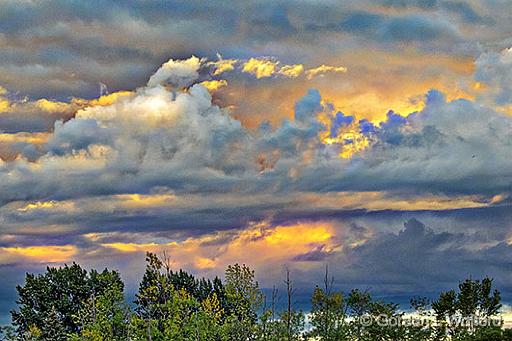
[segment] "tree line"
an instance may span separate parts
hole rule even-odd
[[[288,269],[284,281],[286,305],[277,309],[278,290],[274,287],[269,295],[263,294],[252,270],[248,266],[236,264],[228,266],[223,280],[217,277],[213,279],[197,278],[184,270],[174,271],[165,257],[160,258],[152,253],[147,253],[145,271],[132,308],[124,298],[124,285],[118,272],[106,269],[102,272],[85,270],[75,263],[58,268],[48,267],[46,272],[40,275],[27,274],[24,285],[17,286],[17,309],[12,311],[12,325],[1,328],[0,340],[64,341],[143,340],[155,341],[204,340],[220,341],[229,340],[288,341],[311,340],[336,341],[399,341],[403,340],[426,341],[458,340],[485,341],[512,340],[512,329],[504,330],[498,317],[501,306],[500,292],[494,289],[490,277],[479,280],[468,279],[460,283],[458,289],[442,292],[437,300],[431,301],[425,298],[411,298],[411,308],[415,311],[414,319],[399,309],[398,305],[374,299],[369,291],[355,289],[346,294],[333,289],[333,280],[326,269],[322,284],[315,287],[311,299],[311,309],[307,314],[294,306],[295,289]]]

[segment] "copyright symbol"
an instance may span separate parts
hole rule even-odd
[[[361,322],[363,326],[367,326],[366,327],[371,325],[372,321],[372,317],[368,315],[363,315],[361,318]]]

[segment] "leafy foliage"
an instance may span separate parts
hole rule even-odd
[[[105,270],[100,273],[94,270],[88,272],[73,262],[73,265],[59,268],[47,268],[46,274],[38,275],[26,274],[25,286],[16,286],[19,297],[17,302],[19,310],[11,312],[13,324],[18,336],[56,340],[65,340],[68,334],[79,332],[79,325],[74,317],[75,314],[83,309],[91,297],[102,295],[109,287],[116,286],[122,290],[123,284],[118,273]]]
[[[199,278],[182,270],[172,271],[168,260],[148,252],[146,259],[146,269],[136,296],[135,309],[131,310],[124,297],[124,286],[117,271],[86,271],[76,264],[59,268],[48,268],[44,274],[38,275],[27,274],[25,285],[17,287],[19,297],[17,310],[12,312],[12,326],[0,328],[0,340],[74,341],[133,340],[167,341],[203,340],[214,341],[250,340],[265,341],[303,341],[307,340],[340,341],[512,341],[512,330],[503,330],[500,325],[480,325],[463,323],[471,318],[491,318],[499,314],[501,303],[500,293],[492,287],[492,279],[486,278],[480,281],[468,279],[460,283],[458,290],[445,291],[432,303],[426,298],[413,298],[410,303],[417,315],[436,322],[419,325],[403,324],[404,313],[394,304],[374,300],[368,291],[355,289],[346,294],[333,289],[334,280],[330,278],[326,269],[323,286],[316,286],[311,297],[311,311],[306,325],[306,315],[294,307],[295,290],[288,269],[285,280],[286,307],[278,312],[276,308],[277,288],[273,288],[270,303],[260,289],[253,270],[245,265],[233,264],[226,269],[224,283],[219,277],[212,280]]]

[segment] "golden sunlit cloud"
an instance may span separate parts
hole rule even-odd
[[[40,99],[35,102],[36,106],[42,110],[48,112],[61,112],[66,111],[69,107],[69,103],[60,102],[47,100],[48,99]]]
[[[209,81],[204,81],[199,84],[201,84],[207,88],[210,92],[214,92],[218,90],[223,87],[227,86],[228,84],[226,80],[213,80]]]
[[[242,72],[253,74],[258,79],[262,78],[271,77],[276,72],[279,62],[270,59],[256,58],[251,58],[243,64]]]
[[[121,252],[138,252],[142,251],[153,252],[157,251],[162,248],[162,244],[150,243],[145,244],[129,243],[106,243],[101,245],[104,247],[111,248],[117,250]],[[166,246],[170,246],[172,244],[163,244]]]
[[[4,112],[8,110],[10,106],[10,104],[8,100],[0,97],[0,112]]]
[[[18,211],[23,212],[25,212],[37,209],[46,209],[55,207],[58,204],[54,201],[42,202],[37,201],[39,202],[32,203],[27,205],[23,207],[18,209]]]
[[[10,103],[8,99],[3,97],[8,93],[6,89],[0,85],[0,113],[8,110],[10,106]]]
[[[0,248],[0,264],[3,264],[23,260],[27,262],[48,263],[60,263],[70,261],[77,253],[77,247],[73,245],[64,245],[62,246],[38,246],[16,247],[6,247]]]
[[[234,59],[223,59],[218,53],[218,61],[212,61],[207,64],[210,65],[214,67],[215,69],[214,74],[215,76],[234,70],[235,66],[238,62],[238,60]]]
[[[314,222],[272,227],[264,221],[252,225],[245,229],[236,231],[218,232],[210,235],[189,238],[183,241],[160,244],[152,243],[137,244],[133,243],[102,243],[103,247],[110,248],[124,253],[149,251],[160,253],[164,251],[172,256],[172,260],[177,266],[190,267],[196,269],[203,269],[223,268],[229,264],[236,262],[243,262],[258,267],[274,264],[284,264],[303,254],[320,249],[327,254],[342,250],[340,239],[343,228],[331,222]],[[359,240],[357,241],[347,236],[346,242],[351,245],[359,245],[365,241]],[[94,236],[97,241],[101,243],[101,236]],[[257,259],[253,255],[258,255]]]
[[[120,92],[116,92],[104,95],[96,99],[95,99],[88,101],[84,101],[83,105],[92,106],[107,106],[111,105],[116,102],[120,99],[126,97],[132,96],[134,92],[128,91],[118,91]]]
[[[297,64],[293,65],[285,65],[281,67],[278,73],[286,77],[290,78],[294,78],[298,77],[302,74],[304,70],[304,66],[301,64]]]
[[[343,73],[347,72],[347,68],[342,66],[330,66],[322,64],[322,65],[315,68],[308,69],[306,72],[306,77],[309,79],[315,78],[314,77],[323,75],[327,73]]]

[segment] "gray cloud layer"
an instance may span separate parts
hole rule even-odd
[[[407,2],[399,1],[351,1],[295,2],[287,0],[254,3],[238,0],[235,5],[224,1],[169,1],[163,2],[94,0],[86,3],[53,0],[44,2],[4,1],[0,6],[0,83],[13,91],[19,91],[37,97],[44,96],[64,99],[70,96],[94,97],[98,92],[97,83],[103,82],[113,89],[126,89],[142,85],[150,73],[169,56],[180,57],[194,53],[211,56],[217,52],[236,57],[278,53],[280,57],[296,62],[286,51],[296,51],[313,63],[319,52],[334,56],[346,48],[368,44],[379,44],[381,49],[401,49],[403,43],[416,44],[419,49],[444,51],[453,50],[454,46],[463,53],[478,54],[485,45],[506,39],[511,31],[505,24],[509,19],[510,2],[434,1]],[[273,45],[277,42],[284,47],[277,51]],[[462,35],[461,30],[474,32]]]

